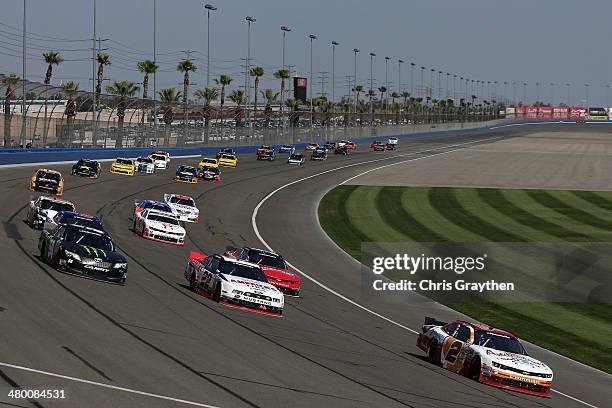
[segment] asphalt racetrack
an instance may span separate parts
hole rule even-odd
[[[178,163],[193,163],[197,159],[173,159],[170,170],[147,176],[130,177],[108,174],[109,163],[103,163],[103,173],[99,181],[69,177],[69,165],[47,166],[64,172],[66,180],[65,198],[73,201],[79,211],[100,215],[121,252],[128,256],[129,270],[127,285],[123,287],[62,274],[38,261],[37,241],[39,234],[23,222],[25,206],[32,194],[26,186],[35,167],[0,168],[1,258],[0,283],[0,406],[27,407],[177,407],[198,406],[253,407],[609,407],[612,400],[612,376],[527,344],[528,352],[551,366],[556,374],[552,399],[532,397],[483,385],[428,363],[414,342],[425,315],[449,320],[460,316],[455,312],[417,296],[410,303],[372,302],[362,297],[359,265],[331,242],[319,227],[316,215],[317,202],[332,187],[365,171],[400,162],[403,172],[445,157],[449,163],[455,153],[492,147],[510,138],[519,139],[535,132],[606,132],[601,126],[548,125],[505,128],[461,136],[402,140],[397,152],[370,152],[363,144],[349,157],[331,155],[327,161],[292,167],[279,157],[276,162],[258,162],[253,155],[240,157],[239,168],[224,170],[221,183],[187,185],[171,180]],[[228,245],[265,247],[260,238],[304,274],[301,298],[286,298],[285,314],[281,319],[222,306],[190,292],[182,275],[190,250],[221,254]],[[187,193],[196,199],[204,223],[187,226],[188,240],[184,248],[143,240],[130,230],[134,199],[160,199],[165,192]],[[25,389],[65,389],[66,399],[33,401],[8,399],[7,392],[16,386]]]

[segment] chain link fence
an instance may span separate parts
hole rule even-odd
[[[437,109],[418,105],[410,107],[395,103],[389,108],[372,113],[363,112],[363,103],[359,104],[356,113],[354,104],[337,105],[333,107],[315,107],[314,112],[293,110],[288,107],[281,109],[279,104],[251,106],[247,109],[227,102],[223,107],[216,101],[207,108],[204,104],[172,102],[168,103],[139,98],[105,94],[96,96],[95,120],[93,111],[94,93],[22,80],[0,73],[0,95],[2,99],[3,125],[0,129],[0,139],[4,147],[73,147],[82,148],[101,147],[106,148],[152,146],[162,147],[212,145],[210,146],[292,143],[418,132],[422,131],[476,127],[500,118],[493,108],[467,111],[461,108]]]

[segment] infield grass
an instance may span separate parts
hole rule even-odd
[[[321,201],[318,212],[321,225],[330,237],[349,254],[359,260],[362,242],[581,242],[612,242],[612,192],[475,188],[348,186],[339,186],[328,193]],[[612,374],[612,303],[486,303],[472,302],[468,303],[446,303],[452,308],[488,324],[517,333],[521,338]]]

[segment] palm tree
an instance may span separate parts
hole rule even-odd
[[[256,121],[257,117],[258,94],[259,85],[260,83],[260,79],[264,74],[264,70],[262,67],[256,66],[258,67],[251,68],[250,71],[250,76],[255,76],[254,93],[255,93],[254,98],[254,121]]]
[[[288,108],[289,106],[290,125],[293,127],[297,126],[297,125],[299,121],[299,115],[298,108],[300,104],[302,104],[303,103],[299,100],[293,99],[294,98],[289,98],[285,103]]]
[[[225,100],[225,87],[230,85],[231,81],[232,83],[232,78],[227,75],[223,74],[217,79],[214,80],[217,85],[221,85],[220,100],[220,110],[221,124],[222,128],[224,126],[223,115],[223,108]]]
[[[134,96],[139,89],[139,87],[133,82],[125,80],[119,80],[121,81],[116,81],[111,85],[106,88],[106,92],[119,96],[119,101],[117,105],[117,110],[116,114],[118,118],[118,134],[116,147],[122,147],[123,132],[126,104],[126,98]]]
[[[104,67],[111,65],[111,61],[109,55],[105,53],[98,53],[97,56],[98,69],[97,73],[96,96],[96,98],[99,105],[99,99],[102,89],[102,84],[104,77]]]
[[[164,114],[163,116],[163,120],[166,126],[165,127],[164,145],[168,147],[170,135],[170,126],[174,119],[173,110],[173,106],[178,102],[181,97],[181,93],[176,91],[176,88],[172,87],[170,88],[165,88],[158,92],[161,101],[164,105],[163,110]]]
[[[262,95],[266,101],[265,110],[264,109],[265,115],[266,127],[269,127],[270,118],[272,113],[272,104],[277,97],[278,97],[279,93],[275,93],[273,90],[268,88],[267,90],[261,92]]]
[[[285,79],[288,79],[290,75],[289,70],[285,69],[280,69],[273,74],[276,79],[280,79],[281,81],[280,91],[281,101],[281,116],[282,116],[284,100],[285,84]]]
[[[208,126],[210,121],[211,111],[211,101],[216,100],[219,95],[218,90],[214,88],[207,88],[209,87],[203,89],[194,91],[194,96],[199,99],[203,99],[204,101],[203,118],[204,116],[205,126],[209,127]]]
[[[380,91],[381,96],[380,100],[381,108],[381,110],[384,105],[384,95],[387,91],[387,87],[385,86],[380,86],[378,89],[379,93]]]
[[[44,125],[43,134],[43,145],[46,145],[48,126],[47,127],[48,104],[48,86],[50,85],[53,71],[53,65],[58,65],[64,61],[58,52],[51,51],[49,52],[43,53],[43,58],[47,66],[44,83],[45,87]]]
[[[150,75],[155,73],[159,67],[155,62],[147,59],[137,63],[137,68],[140,72],[144,73],[143,81],[142,86],[143,84],[143,94],[142,99],[145,100],[148,98],[148,89],[149,79]],[[144,124],[145,116],[145,108],[143,102],[143,110],[141,120],[141,124],[145,125]]]
[[[356,102],[358,105],[359,101],[359,95],[364,89],[362,85],[356,85],[353,90],[356,94]]]
[[[184,60],[178,63],[177,70],[184,74],[183,85],[183,93],[182,97],[183,99],[183,103],[187,102],[189,86],[190,83],[189,78],[189,72],[196,71],[197,67],[189,60]]]
[[[67,127],[67,133],[66,144],[69,145],[73,135],[73,127],[74,119],[76,115],[76,108],[75,95],[79,88],[79,84],[73,81],[69,81],[63,85],[63,91],[67,94],[68,98],[66,105],[65,112]]]
[[[242,90],[235,90],[229,95],[229,99],[236,104],[236,127],[242,127],[242,118],[243,114],[242,107],[245,101],[245,92]]]
[[[11,133],[11,99],[15,98],[15,92],[13,88],[20,80],[20,77],[15,74],[10,74],[3,77],[2,80],[3,83],[6,87],[4,101],[4,147],[10,147],[12,142]]]

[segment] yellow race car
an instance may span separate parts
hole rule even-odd
[[[213,158],[208,158],[204,157],[199,161],[198,168],[200,169],[204,167],[219,167],[219,162],[217,159]]]
[[[218,161],[220,166],[229,167],[236,167],[237,165],[238,160],[236,155],[232,154],[225,153],[220,156]]]
[[[121,158],[117,158],[111,165],[110,172],[112,173],[126,175],[133,176],[135,172],[135,165],[133,159]]]
[[[40,169],[31,177],[29,189],[33,191],[38,191],[58,195],[62,195],[64,190],[64,180],[60,172],[54,170],[44,169]]]

